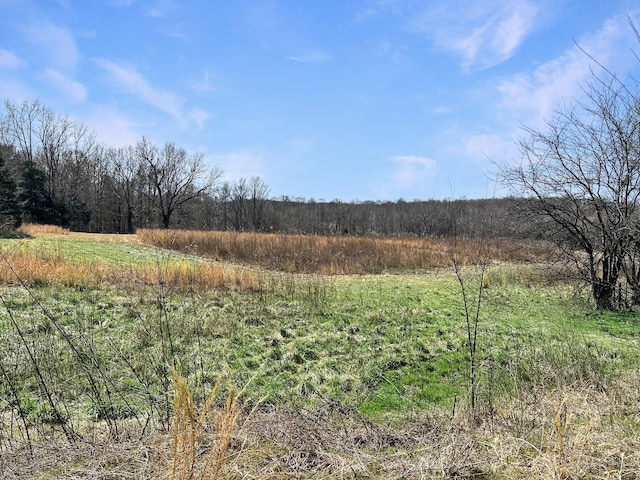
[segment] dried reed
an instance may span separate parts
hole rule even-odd
[[[216,404],[217,396],[221,389],[222,382],[218,381],[213,388],[204,404],[198,413],[193,396],[184,377],[174,370],[173,375],[174,394],[173,405],[174,418],[172,432],[173,450],[171,471],[167,478],[173,480],[201,479],[205,480],[218,478],[223,467],[240,411],[239,399],[243,392],[236,393],[233,388],[229,387],[224,404]],[[205,442],[209,426],[213,428],[213,437],[210,444],[205,447],[205,454],[200,454],[200,447]]]

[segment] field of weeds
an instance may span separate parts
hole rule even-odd
[[[292,273],[315,273],[327,275],[370,274],[451,267],[451,239],[427,237],[401,237],[395,238],[373,237],[325,236],[262,233],[256,232],[228,232],[161,230],[142,230],[137,231],[137,237],[145,244],[186,253],[193,253],[208,258],[252,265],[259,265],[265,268]],[[542,242],[516,242],[501,240],[494,240],[486,245],[490,250],[489,254],[493,261],[531,262],[548,260],[550,247]],[[462,264],[479,262],[482,253],[478,240],[457,239],[457,254]]]
[[[636,312],[596,312],[577,290],[552,280],[538,265],[544,258],[539,247],[494,243],[487,275],[477,276],[478,247],[467,243],[461,272],[471,293],[482,284],[476,365],[477,399],[471,408],[469,341],[459,283],[447,259],[452,246],[443,239],[356,239],[220,233],[143,231],[140,236],[96,236],[33,228],[19,236],[0,240],[0,478],[165,478],[176,479],[199,478],[375,478],[386,479],[443,478],[527,479],[640,478],[640,323]],[[318,260],[308,269],[270,256],[291,254],[313,250]],[[375,257],[356,266],[357,252],[372,251]]]

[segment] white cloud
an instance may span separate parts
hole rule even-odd
[[[527,35],[535,28],[539,10],[531,0],[514,0],[507,2],[500,0],[485,0],[481,2],[472,0],[464,0],[452,1],[448,0],[435,2],[412,22],[412,30],[431,36],[436,45],[443,49],[451,51],[461,57],[463,68],[487,68],[503,62],[511,57]]]
[[[482,165],[488,162],[496,162],[513,157],[517,151],[516,144],[514,140],[498,134],[472,134],[465,139],[463,143],[463,154],[469,158],[478,165]]]
[[[110,106],[102,105],[96,105],[93,111],[81,119],[91,130],[95,132],[99,141],[104,143],[109,146],[118,147],[122,147],[128,145],[132,145],[141,137],[134,123],[127,117],[113,110]]]
[[[214,73],[213,74],[207,70],[202,74],[200,78],[194,79],[188,83],[188,87],[193,91],[200,94],[223,90],[227,88],[227,82],[224,76]]]
[[[15,69],[21,68],[21,67],[25,66],[25,62],[14,54],[13,52],[4,49],[0,49],[0,68]]]
[[[72,8],[70,4],[70,0],[56,0],[59,5],[64,9],[70,11],[72,11]]]
[[[79,63],[80,55],[74,38],[69,30],[50,24],[44,24],[40,25],[35,25],[28,29],[28,35],[30,42],[34,44],[47,54],[49,62],[58,69],[67,70],[73,69]]]
[[[590,79],[593,71],[597,72],[599,68],[580,48],[581,48],[600,63],[618,72],[626,73],[637,61],[631,50],[636,47],[637,41],[626,16],[619,16],[607,20],[598,31],[577,40],[580,47],[574,46],[559,57],[540,66],[531,73],[522,73],[504,80],[498,84],[498,90],[501,96],[499,107],[504,112],[517,117],[515,121],[532,126],[541,125],[544,119],[549,119],[557,109],[575,99],[579,99],[583,94],[582,90]]]
[[[448,114],[452,112],[452,108],[448,106],[438,106],[440,107],[436,107],[431,110],[431,113],[435,115],[439,115]]]
[[[377,53],[382,56],[388,59],[395,64],[399,64],[404,62],[408,59],[407,55],[410,51],[410,48],[406,45],[399,43],[393,42],[386,40],[380,40],[377,44]]]
[[[120,65],[105,59],[95,59],[96,65],[108,73],[115,84],[124,90],[138,97],[146,103],[168,114],[182,124],[186,123],[182,109],[185,101],[180,97],[168,91],[155,87],[148,82],[143,75],[138,72],[135,67],[127,65]]]
[[[427,176],[432,172],[436,165],[435,161],[426,157],[409,155],[393,156],[389,160],[393,163],[394,169],[391,175],[391,179],[396,187],[402,189],[406,189],[414,186],[424,181]]]
[[[78,102],[84,101],[87,97],[87,92],[85,86],[81,83],[64,75],[58,71],[53,69],[48,69],[43,72],[43,78],[55,88],[73,101]]]
[[[199,80],[195,81],[191,83],[191,87],[194,91],[203,93],[213,91],[214,87],[211,80],[211,76],[209,71],[205,71],[203,77]]]
[[[213,165],[222,169],[224,173],[223,180],[233,182],[243,178],[249,178],[253,176],[259,176],[264,178],[264,162],[262,154],[250,149],[246,149],[240,151],[221,154],[206,155]]]
[[[325,52],[316,51],[312,51],[299,55],[290,56],[289,59],[290,60],[302,63],[309,63],[316,64],[325,63],[331,60],[332,56]]]
[[[26,83],[7,78],[0,75],[0,90],[2,93],[3,100],[9,100],[19,102],[30,99],[37,98],[38,93],[33,91]]]

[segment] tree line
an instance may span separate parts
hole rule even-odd
[[[261,177],[242,178],[234,182],[223,182],[220,168],[209,165],[201,152],[191,153],[173,143],[157,145],[144,136],[132,145],[116,148],[102,144],[86,126],[54,111],[37,101],[14,102],[6,101],[0,119],[0,230],[14,228],[24,222],[54,224],[75,230],[103,233],[134,233],[137,228],[174,228],[248,231],[268,231],[318,234],[447,235],[452,233],[451,209],[455,207],[457,216],[471,231],[478,222],[478,211],[491,208],[504,213],[507,202],[483,200],[473,201],[446,201],[344,202],[282,197],[270,199],[268,185]]]

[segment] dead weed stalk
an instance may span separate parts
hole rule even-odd
[[[215,384],[203,406],[198,409],[186,379],[174,369],[172,374],[174,387],[172,436],[173,444],[171,472],[167,478],[171,480],[188,480],[195,479],[206,480],[218,478],[224,465],[241,409],[239,401],[244,391],[236,392],[232,386],[228,387],[226,397],[223,403],[217,403],[218,394],[222,389],[221,379]],[[209,429],[213,429],[213,434],[207,446]]]

